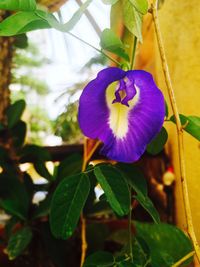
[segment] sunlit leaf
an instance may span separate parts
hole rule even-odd
[[[106,50],[115,54],[123,58],[128,61],[129,61],[129,57],[127,53],[125,52],[123,43],[122,42],[116,34],[110,29],[105,29],[102,33],[100,39],[100,45],[102,49]]]
[[[148,1],[146,0],[129,0],[137,10],[138,11],[142,14],[144,15],[145,14],[148,12]]]
[[[50,217],[50,222],[51,230],[53,234],[56,238],[66,239],[70,237],[73,233],[77,225],[80,215],[88,196],[90,188],[90,184],[88,176],[85,174],[79,174],[72,176],[68,177],[61,181],[61,182],[56,189],[53,196],[51,204]]]
[[[183,126],[184,131],[186,131],[187,132],[198,140],[200,141],[200,117],[196,116],[184,116],[186,115],[179,114],[182,126]],[[175,123],[175,118],[173,115],[170,119],[171,121]]]
[[[153,267],[171,267],[175,263],[186,255],[193,250],[192,244],[190,240],[181,230],[174,226],[166,224],[149,224],[145,223],[135,222],[134,224],[136,227],[136,235],[144,239],[148,246],[150,250],[151,262]],[[192,256],[191,259],[187,261],[186,265],[190,263],[192,259]]]
[[[153,154],[151,155],[155,155],[159,153],[163,150],[164,146],[167,141],[168,138],[168,134],[165,128],[163,127],[162,126],[161,130],[151,142],[152,143],[148,144],[147,149],[146,149],[148,153]]]
[[[17,11],[15,10],[30,11],[34,11],[36,8],[36,4],[35,0],[1,0],[0,3],[0,9],[10,10],[14,10]]]
[[[17,232],[10,236],[10,238],[8,242],[8,246],[6,249],[6,250],[8,254],[9,259],[12,260],[14,259],[22,253],[26,248],[29,244],[32,238],[32,232],[30,228],[29,227],[25,227],[17,231]]]
[[[142,42],[142,15],[138,12],[133,4],[128,0],[122,0],[123,6],[123,14],[124,24],[129,31],[138,38],[139,41]]]
[[[159,215],[152,202],[150,198],[148,197],[147,192],[147,186],[146,181],[141,171],[136,167],[130,164],[118,163],[117,166],[122,172],[127,181],[134,191],[137,193],[136,196],[134,196],[141,205],[150,215],[156,223],[159,223],[160,221]]]
[[[130,207],[130,194],[128,186],[126,181],[121,173],[114,167],[110,165],[100,165],[96,167],[95,166],[94,172],[97,179],[100,185],[104,191],[108,201],[112,208],[118,215],[122,216],[128,214]]]

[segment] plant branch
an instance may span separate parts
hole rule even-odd
[[[102,54],[110,60],[116,64],[120,66],[122,64],[116,60],[108,55],[103,51],[97,48],[91,44],[77,36],[70,32],[65,32],[81,42],[97,51],[98,52]]]
[[[174,264],[173,263],[172,267],[178,267],[179,266],[194,255],[196,253],[193,251],[189,253],[182,258]]]
[[[81,213],[81,218],[80,216],[81,224],[81,260],[80,267],[82,267],[84,263],[86,255],[87,249],[86,229],[86,219],[84,217],[83,213]],[[93,147],[89,153],[87,153],[87,140],[85,137],[84,142],[84,147],[83,158],[82,171],[83,173],[86,169],[88,163],[95,151],[97,149],[101,142],[99,141],[97,141],[95,145]]]
[[[187,225],[187,231],[193,243],[196,255],[200,264],[200,248],[195,235],[192,219],[192,215],[190,205],[187,184],[185,166],[184,152],[183,139],[183,130],[179,116],[179,114],[175,97],[174,92],[172,85],[170,76],[166,57],[161,33],[160,29],[157,11],[157,0],[154,0],[154,2],[151,7],[151,11],[153,18],[155,29],[156,36],[159,50],[162,64],[162,67],[169,96],[174,116],[175,116],[177,133],[178,145],[178,153],[180,165],[180,176],[183,194],[184,205]]]

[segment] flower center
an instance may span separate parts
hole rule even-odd
[[[131,81],[127,78],[120,80],[117,87],[116,88],[115,94],[115,98],[112,102],[112,104],[115,103],[121,103],[121,104],[126,106],[129,107],[129,103],[128,102],[133,99],[137,92],[133,81]]]

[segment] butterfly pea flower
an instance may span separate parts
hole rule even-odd
[[[82,93],[80,98],[78,118],[80,127],[85,136],[94,139],[99,139],[104,143],[100,153],[113,160],[130,163],[138,160],[144,152],[147,146],[151,141],[160,131],[164,121],[165,111],[165,107],[164,98],[161,92],[157,87],[150,73],[142,70],[131,70],[127,71],[114,67],[109,67],[99,72],[96,78],[87,84]]]

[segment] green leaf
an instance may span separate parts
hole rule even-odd
[[[24,49],[28,47],[28,38],[26,34],[19,34],[21,35],[17,35],[15,38],[14,43],[15,47],[22,49]]]
[[[82,4],[80,8],[76,11],[72,17],[67,23],[63,24],[58,22],[57,20],[52,14],[42,10],[26,11],[20,11],[10,16],[4,20],[0,23],[0,36],[9,36],[21,34],[30,31],[38,29],[50,28],[52,27],[60,31],[65,32],[72,30],[75,25],[80,19],[83,14],[91,2],[93,0],[88,0],[83,4]]]
[[[112,254],[108,252],[104,251],[99,251],[87,257],[84,264],[84,267],[88,266],[105,267],[112,266],[114,263],[114,258]]]
[[[15,10],[30,11],[34,11],[36,8],[36,4],[35,0],[1,0],[0,3],[0,9],[10,10],[14,10],[17,11]]]
[[[165,100],[165,115],[167,119],[169,115],[169,111],[167,102]]]
[[[142,42],[142,15],[140,14],[129,0],[122,0],[123,6],[123,16],[124,24],[129,31],[135,36],[137,37],[140,42]]]
[[[17,231],[15,234],[11,235],[9,240],[8,243],[7,251],[9,259],[12,260],[14,259],[22,253],[26,248],[29,244],[32,238],[32,232],[30,228],[28,226]]]
[[[49,172],[46,166],[44,161],[41,161],[37,160],[39,161],[34,162],[34,167],[38,174],[50,181],[54,180],[53,179],[53,177]]]
[[[157,267],[170,267],[179,260],[193,250],[192,244],[188,237],[184,234],[181,230],[174,226],[162,223],[160,224],[150,224],[137,222],[133,224],[136,226],[136,235],[144,240],[148,246],[150,250],[150,254],[152,262],[152,266]],[[186,262],[188,264],[191,262],[192,258]]]
[[[8,122],[8,127],[9,129],[16,125],[19,121],[25,109],[26,105],[25,101],[23,100],[19,100],[14,103],[15,104],[10,105],[6,111],[7,118]]]
[[[40,146],[34,145],[25,145],[22,150],[21,153],[21,162],[35,162],[42,161],[42,162],[46,161],[50,161],[51,159],[51,157],[47,149],[44,148]]]
[[[26,123],[23,121],[19,120],[11,130],[11,132],[13,143],[15,147],[22,147],[24,143],[26,135],[26,129],[27,131]]]
[[[4,20],[0,23],[0,36],[11,36],[21,34],[30,31],[38,29],[51,28],[51,27],[48,22],[38,16],[35,11],[29,12],[24,11],[20,11],[10,16]]]
[[[77,225],[80,215],[88,196],[90,188],[90,184],[89,179],[87,175],[83,173],[69,177],[65,178],[58,186],[55,191],[52,200],[50,214],[50,224],[53,235],[57,238],[67,239],[72,235]]]
[[[102,49],[106,50],[115,54],[123,58],[127,61],[129,61],[129,57],[127,53],[125,52],[123,43],[122,42],[116,34],[110,29],[105,29],[102,33],[100,39],[100,45]]]
[[[182,125],[184,130],[194,137],[199,141],[200,141],[200,117],[196,116],[187,116],[180,114],[179,114],[181,122]],[[170,120],[175,123],[175,119],[174,115],[170,117]]]
[[[112,208],[119,216],[123,216],[128,214],[130,207],[130,194],[128,186],[126,181],[121,173],[114,167],[110,165],[100,165],[96,167],[95,166],[94,173],[100,185],[104,191],[108,201]]]
[[[82,160],[82,156],[79,154],[72,154],[62,161],[60,163],[57,170],[57,180],[60,181],[68,176],[74,175],[75,174],[81,172]]]
[[[26,220],[28,214],[29,202],[29,198],[24,184],[19,181],[17,177],[14,177],[6,175],[1,174],[0,177],[0,207],[10,214],[14,215],[22,220]]]
[[[148,1],[146,0],[129,0],[137,10],[139,12],[144,15],[148,12]]]
[[[165,128],[163,127],[162,126],[161,130],[153,140],[152,140],[150,144],[148,144],[147,149],[146,149],[148,153],[153,154],[151,155],[155,155],[159,153],[163,150],[164,146],[167,141],[168,137],[168,134]]]
[[[109,5],[113,5],[120,0],[102,0],[103,3]]]
[[[135,198],[141,205],[150,215],[154,221],[155,223],[159,223],[160,221],[159,215],[152,202],[150,198],[148,197],[147,192],[147,186],[146,181],[141,171],[136,167],[130,164],[118,163],[117,166],[123,173],[125,178],[129,184],[132,188],[137,194],[138,195],[134,196]]]

